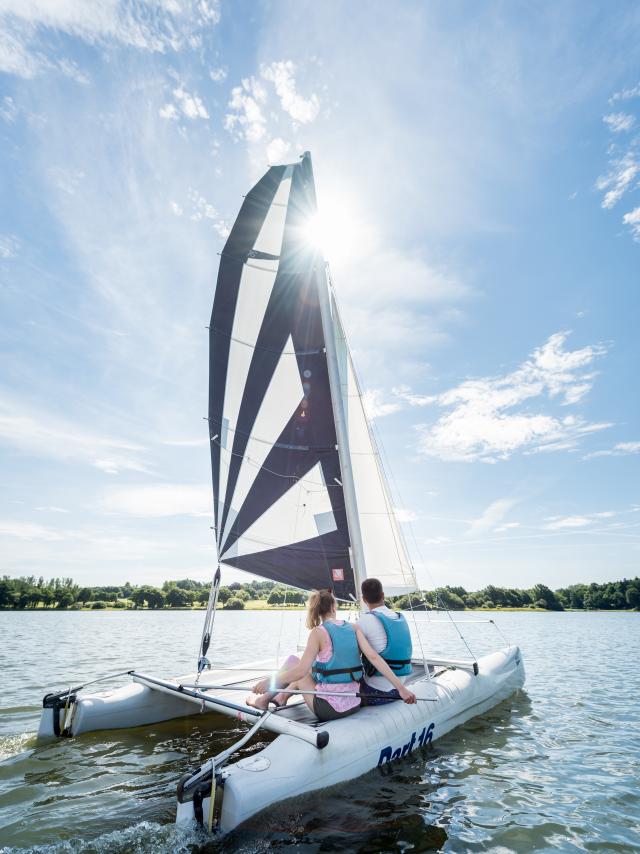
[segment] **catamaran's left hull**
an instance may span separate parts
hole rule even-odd
[[[65,735],[76,736],[89,732],[103,730],[124,729],[153,724],[198,713],[198,708],[191,703],[175,696],[164,695],[141,684],[133,683],[109,692],[80,697],[65,710],[64,701],[56,706],[43,708],[38,733],[38,739],[42,740],[56,737],[62,731]],[[58,727],[55,726],[54,715],[58,715]]]
[[[511,647],[478,660],[478,675],[463,669],[448,670],[433,681],[425,680],[411,686],[418,697],[437,697],[436,702],[421,702],[411,706],[398,702],[383,706],[364,708],[355,715],[322,725],[330,737],[327,746],[321,750],[288,735],[281,735],[260,752],[227,767],[222,772],[223,792],[218,831],[228,832],[273,803],[353,779],[433,741],[472,718],[487,711],[523,686],[525,677],[523,661],[518,647]],[[195,816],[193,801],[187,800],[177,805],[177,824],[191,823]],[[205,819],[209,813],[210,799],[206,795],[199,806]]]

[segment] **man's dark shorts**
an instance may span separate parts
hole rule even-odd
[[[370,686],[363,680],[360,681],[360,691],[363,706],[372,706],[383,705],[390,702],[399,700],[400,696],[397,690],[393,689],[388,692],[381,691]]]

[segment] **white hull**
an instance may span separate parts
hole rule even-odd
[[[410,685],[418,697],[437,697],[437,702],[421,702],[410,706],[400,702],[363,709],[347,718],[322,724],[322,729],[329,733],[329,742],[322,751],[289,735],[281,735],[260,752],[225,767],[222,773],[224,783],[218,830],[224,833],[230,831],[253,815],[276,802],[353,779],[440,737],[472,718],[487,711],[523,686],[525,675],[521,654],[516,646],[479,659],[479,675],[464,669],[447,670],[434,680],[423,679]],[[177,805],[177,824],[185,824],[194,821],[194,805],[190,800]],[[202,810],[206,826],[210,803],[208,796],[203,799]]]

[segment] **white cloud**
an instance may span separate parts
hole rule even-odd
[[[70,512],[66,509],[61,507],[55,506],[41,506],[34,508],[40,512],[46,512],[63,513],[65,514]]]
[[[210,487],[206,486],[179,484],[163,484],[148,486],[136,486],[110,490],[103,501],[103,508],[110,513],[124,513],[142,517],[158,518],[185,515],[202,517],[212,515],[212,499]]]
[[[273,83],[282,108],[295,122],[306,123],[313,122],[317,117],[320,107],[318,96],[313,93],[307,100],[297,92],[297,86],[294,74],[297,68],[292,61],[281,61],[261,66],[260,72],[263,79]]]
[[[266,132],[266,118],[263,112],[263,106],[267,100],[267,91],[263,84],[254,77],[242,79],[241,85],[233,88],[228,106],[230,110],[225,116],[224,127],[239,138],[243,138],[250,142],[256,142],[262,139]]]
[[[640,241],[640,206],[623,215],[623,223],[630,226],[634,240]]]
[[[640,164],[632,151],[628,151],[621,157],[610,161],[610,169],[609,174],[598,179],[596,186],[598,190],[607,190],[602,201],[602,207],[609,210],[618,202],[631,186],[640,172]]]
[[[271,164],[278,164],[282,162],[291,148],[291,144],[279,137],[275,137],[270,141],[267,147],[267,161]]]
[[[65,539],[63,535],[54,529],[33,523],[16,521],[0,521],[0,536],[16,538],[22,540],[42,540],[53,541]]]
[[[365,410],[368,417],[371,420],[389,415],[400,410],[402,406],[397,402],[384,402],[384,390],[372,388],[365,391],[362,397]]]
[[[498,526],[500,527],[495,528],[495,532],[498,533],[504,532],[513,529],[521,527],[521,523],[516,521],[507,523],[503,525]]]
[[[5,96],[0,107],[0,117],[9,124],[12,124],[15,120],[18,114],[18,109],[14,99],[10,96]]]
[[[114,474],[124,470],[143,471],[148,470],[141,458],[144,449],[138,444],[98,434],[68,420],[46,411],[36,411],[5,397],[0,397],[0,443],[7,445],[34,456],[75,463],[87,464],[109,474]]]
[[[169,205],[170,209],[174,215],[178,216],[178,217],[182,216],[184,212],[182,207],[176,202],[172,200]]]
[[[567,406],[581,399],[591,387],[595,374],[585,371],[597,358],[607,353],[603,345],[594,345],[571,351],[564,350],[567,332],[555,333],[516,370],[503,376],[466,380],[452,389],[437,396],[437,406],[449,410],[432,425],[419,425],[419,450],[425,455],[453,461],[476,461],[494,462],[498,459],[506,459],[516,451],[558,450],[575,447],[586,434],[611,426],[603,423],[588,423],[578,416],[568,415],[562,417],[516,409],[527,402],[545,396]]]
[[[198,222],[207,219],[212,220],[214,228],[220,236],[225,237],[229,234],[229,230],[223,219],[213,205],[208,202],[205,197],[200,194],[198,190],[190,187],[187,193],[189,199],[192,204],[192,210],[189,216],[190,221]]]
[[[502,498],[491,503],[484,511],[481,516],[471,522],[469,527],[466,532],[466,536],[475,536],[495,528],[497,524],[501,522],[517,502],[515,499],[507,498]]]
[[[50,30],[78,38],[90,44],[103,46],[120,45],[151,52],[179,51],[187,47],[198,49],[201,44],[200,32],[219,22],[219,3],[208,0],[181,0],[181,2],[144,0],[132,3],[121,0],[104,0],[100,2],[88,2],[84,0],[64,0],[60,3],[49,0],[2,0],[0,7],[0,70],[29,79],[42,71],[57,69],[81,82],[86,82],[86,76],[65,57],[53,62],[46,58],[41,45]]]
[[[559,518],[549,522],[545,527],[548,530],[558,530],[570,528],[581,528],[592,524],[593,520],[585,516],[568,516],[570,517]]]
[[[622,100],[626,100],[638,97],[640,97],[640,82],[636,86],[624,89],[619,92],[615,93],[610,99],[611,103]]]
[[[299,125],[314,122],[318,115],[321,103],[315,93],[306,98],[299,94],[295,77],[296,66],[290,61],[278,61],[260,66],[259,74],[242,79],[241,84],[233,88],[223,126],[238,139],[243,139],[252,144],[266,142],[266,156],[269,163],[280,162],[291,148],[291,142],[284,137],[290,133],[295,134]],[[278,131],[269,128],[270,124],[279,127]],[[284,117],[287,128],[282,128]]]
[[[15,235],[7,234],[0,234],[0,259],[8,259],[16,256],[20,245],[20,242]]]
[[[200,439],[189,439],[161,440],[161,444],[173,447],[209,447],[210,443],[210,440],[206,438]]]
[[[623,456],[631,454],[636,454],[640,453],[640,441],[630,441],[628,442],[622,442],[618,443],[609,449],[600,450],[589,453],[584,456],[584,459],[587,459],[606,456]]]
[[[174,102],[165,104],[159,111],[159,115],[163,118],[171,120],[177,120],[181,115],[191,120],[199,118],[206,119],[210,117],[199,95],[191,94],[181,85],[173,90]]]
[[[623,113],[611,113],[603,117],[603,120],[611,132],[616,133],[629,130],[635,124],[635,119],[633,115]]]
[[[179,117],[179,113],[177,107],[171,103],[166,103],[159,111],[160,117],[165,119],[172,120],[177,120]]]
[[[393,387],[392,391],[396,396],[407,402],[410,406],[417,407],[424,407],[438,402],[438,395],[426,395],[416,394],[412,392],[410,387],[405,385]]]
[[[210,70],[209,75],[213,82],[221,82],[225,80],[227,76],[228,71],[226,67],[221,67]]]
[[[418,515],[413,511],[405,508],[399,507],[394,507],[393,511],[396,518],[400,523],[410,523],[415,521],[418,519]]]

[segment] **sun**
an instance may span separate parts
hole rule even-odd
[[[356,214],[354,207],[345,195],[334,195],[322,199],[317,213],[310,217],[303,229],[304,239],[317,250],[323,254],[325,260],[332,265],[340,266],[358,251],[357,244],[357,235],[362,227],[360,219]]]

